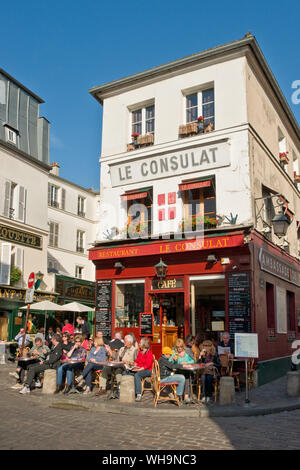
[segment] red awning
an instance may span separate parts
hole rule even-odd
[[[134,193],[126,194],[121,195],[121,199],[124,200],[130,200],[146,198],[148,194],[147,192],[142,192],[138,193]]]
[[[179,184],[179,189],[180,191],[184,191],[201,188],[208,187],[212,186],[211,185],[211,180],[206,180],[204,181],[192,182]]]

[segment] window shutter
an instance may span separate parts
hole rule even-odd
[[[58,239],[59,225],[55,223],[54,226],[54,246],[56,246],[57,248],[58,244]]]
[[[51,205],[51,185],[52,184],[48,183],[48,205]]]
[[[25,188],[23,186],[19,186],[18,190],[19,194],[18,214],[18,220],[22,222],[25,222],[25,208],[26,192]]]
[[[24,253],[24,249],[19,247],[16,247],[16,254],[15,261],[16,267],[18,267],[19,268],[22,273],[23,271],[23,265]]]
[[[53,222],[50,222],[49,238],[49,245],[52,246],[53,246],[53,230],[54,226]]]
[[[8,217],[9,217],[10,199],[11,185],[10,181],[5,181],[5,188],[4,199],[3,212],[3,216]]]
[[[66,194],[66,190],[63,188],[62,187],[61,194],[61,209],[65,210],[65,206]]]
[[[10,285],[10,279],[11,257],[11,244],[5,243],[3,243],[1,247],[1,253],[0,274],[0,284],[5,285]]]

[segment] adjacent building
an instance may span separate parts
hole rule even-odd
[[[101,196],[99,237],[89,254],[96,267],[96,327],[109,336],[117,330],[132,331],[139,337],[143,332],[150,337],[153,351],[158,355],[164,345],[173,345],[174,339],[189,334],[218,339],[221,331],[258,333],[259,348],[258,377],[259,384],[284,373],[290,366],[293,340],[300,339],[300,244],[299,237],[300,205],[299,178],[300,138],[299,126],[254,37],[249,35],[242,39],[211,49],[93,88],[90,92],[103,107],[103,117],[101,165]]]

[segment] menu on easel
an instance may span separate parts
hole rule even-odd
[[[153,336],[153,313],[140,313],[140,336]]]
[[[251,289],[250,272],[240,272],[238,273],[230,273],[228,276],[228,305],[229,327],[229,332],[232,338],[235,333],[251,333]]]
[[[102,331],[104,338],[111,339],[111,335],[112,309],[112,280],[98,280],[96,284],[96,306],[95,315],[96,331]]]

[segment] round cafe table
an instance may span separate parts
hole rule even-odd
[[[82,359],[66,359],[61,361],[62,365],[66,363],[70,365],[75,365],[81,363],[85,363],[86,359],[87,358]],[[72,367],[72,379],[71,390],[70,388],[69,394],[74,393],[81,393],[76,389],[75,378],[75,369],[76,368]]]
[[[172,369],[176,372],[181,371],[185,372],[185,376],[187,372],[188,377],[187,379],[189,382],[189,397],[192,405],[193,404],[198,403],[197,399],[195,402],[193,395],[192,388],[192,381],[194,373],[198,371],[202,373],[205,370],[206,366],[205,364],[192,363],[190,364],[177,364],[177,365],[176,369]]]

